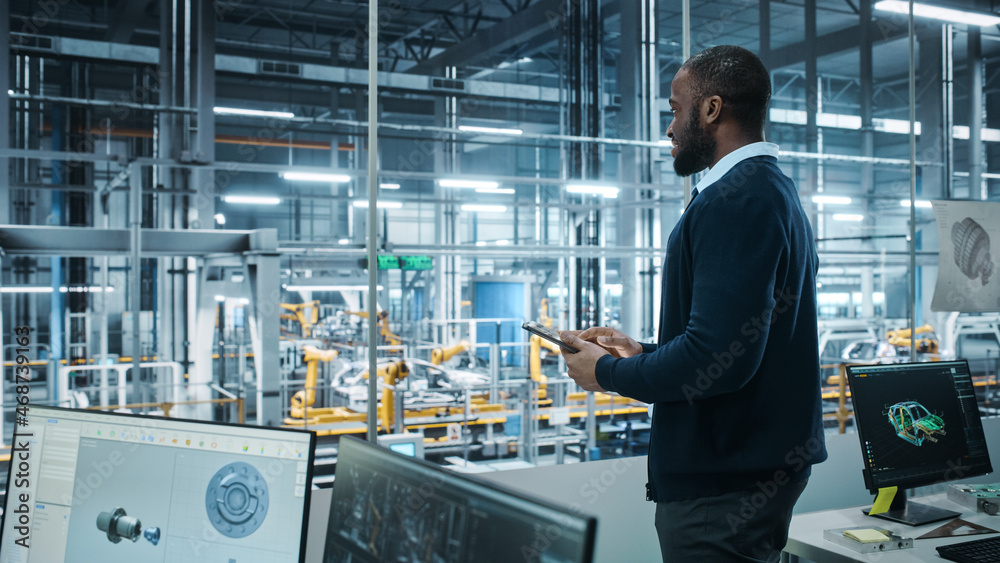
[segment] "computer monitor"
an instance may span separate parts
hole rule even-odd
[[[342,437],[338,446],[336,470],[324,559],[325,563],[366,563],[413,560],[472,563],[481,561],[575,563],[592,562],[596,529],[596,519],[564,507],[525,495],[465,474],[458,474],[420,459],[403,455],[351,437]]]
[[[285,561],[304,562],[306,522],[309,507],[315,435],[305,431],[29,406],[14,435],[0,539],[0,563],[56,563],[66,561],[137,561],[163,563],[210,561],[243,563]]]
[[[381,435],[377,437],[378,444],[398,453],[411,457],[424,458],[424,446],[423,442],[424,436],[422,432],[420,433],[412,432],[414,433],[402,433]]]
[[[931,506],[906,501],[906,489],[969,478],[990,473],[992,469],[974,387],[967,361],[957,361],[861,366],[848,366],[847,372],[856,423],[865,463],[863,473],[866,486],[874,495],[882,488],[898,487],[888,512],[876,516],[914,526],[955,517],[960,513]]]

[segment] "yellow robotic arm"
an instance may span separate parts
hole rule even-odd
[[[431,351],[430,362],[435,365],[440,365],[458,354],[468,350],[472,346],[468,341],[463,339],[457,344],[451,347],[436,348]]]
[[[315,390],[317,383],[318,365],[319,361],[328,362],[337,357],[339,351],[333,350],[320,350],[312,346],[303,346],[303,361],[307,366],[307,373],[305,383],[305,389],[296,392],[291,399],[291,413],[293,417],[304,418],[306,408],[313,406],[315,399]]]
[[[312,326],[318,323],[320,302],[317,299],[308,303],[295,304],[281,303],[280,307],[292,313],[293,314],[282,314],[280,318],[296,320],[301,324],[304,338],[309,338],[311,333]]]
[[[389,328],[388,311],[384,310],[377,313],[377,322],[380,328],[380,334],[384,339],[386,344],[394,346],[399,346],[402,342],[401,337],[391,332]],[[354,315],[366,319],[370,318],[367,311],[346,311],[345,313],[349,315]]]
[[[531,379],[539,384],[539,389],[538,398],[542,399],[546,397],[546,389],[547,377],[542,374],[541,363],[541,349],[544,348],[555,354],[560,353],[560,347],[556,344],[550,342],[536,335],[532,335],[529,340],[529,371]]]
[[[887,332],[887,340],[890,345],[900,347],[909,347],[911,342],[911,331],[907,328]],[[925,337],[927,338],[916,338],[916,344],[917,352],[934,354],[938,353],[939,345],[937,338]],[[926,324],[916,328],[915,334],[929,334],[935,337],[933,325]]]
[[[382,378],[384,384],[394,389],[384,389],[382,393],[382,406],[380,416],[382,420],[382,425],[387,432],[391,431],[395,410],[394,406],[395,388],[396,384],[408,375],[409,369],[405,361],[400,360],[390,362],[377,368],[377,376]],[[369,375],[366,371],[363,378],[367,379]]]

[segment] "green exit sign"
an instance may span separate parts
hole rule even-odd
[[[399,267],[403,270],[429,270],[433,268],[433,262],[431,256],[399,256]]]
[[[400,269],[400,261],[396,256],[388,255],[377,255],[377,265],[379,270],[394,269]],[[368,258],[363,258],[359,260],[359,266],[364,269],[368,268]]]

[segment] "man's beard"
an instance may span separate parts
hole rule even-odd
[[[675,172],[682,177],[688,176],[703,170],[711,164],[715,154],[717,143],[700,125],[700,116],[695,112],[693,119],[689,120],[681,134],[677,155],[674,160],[673,165]]]

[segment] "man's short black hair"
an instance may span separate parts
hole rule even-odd
[[[741,47],[729,45],[711,47],[696,54],[686,61],[681,68],[687,70],[691,78],[692,87],[697,101],[716,94],[721,97],[725,108],[732,112],[732,116],[748,134],[762,134],[767,116],[767,108],[771,93],[770,75],[762,62],[754,53]]]

